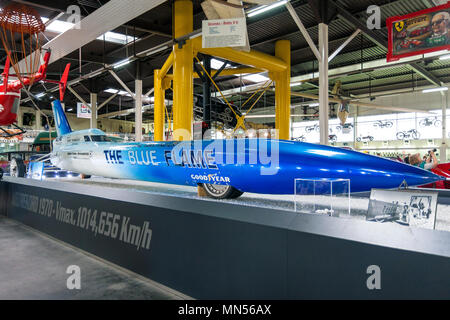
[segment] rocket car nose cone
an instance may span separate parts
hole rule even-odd
[[[408,168],[405,171],[405,181],[410,185],[418,186],[421,185],[438,181],[443,180],[443,177],[435,174],[433,172],[417,167],[405,164],[403,165]]]

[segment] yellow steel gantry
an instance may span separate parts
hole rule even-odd
[[[224,69],[221,74],[226,75],[244,73],[255,73],[263,71],[269,71],[269,77],[275,82],[276,120],[276,128],[279,133],[279,139],[290,140],[290,40],[278,40],[275,45],[275,56],[270,55],[253,50],[245,52],[226,47],[222,48],[203,48],[201,37],[187,39],[182,45],[174,44],[172,52],[160,70],[155,70],[154,77],[154,97],[155,141],[162,141],[164,136],[164,112],[165,90],[171,87],[169,82],[173,81],[173,120],[174,140],[192,140],[193,104],[193,79],[198,76],[193,70],[193,60],[199,52],[206,54],[253,67],[253,68]],[[193,32],[193,6],[191,0],[175,0],[173,16],[174,22],[174,38],[179,38]],[[167,73],[173,66],[173,75]]]

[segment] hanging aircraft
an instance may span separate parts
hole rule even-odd
[[[4,69],[2,76],[3,82],[0,86],[0,135],[4,137],[10,137],[22,134],[26,131],[16,125],[18,109],[20,103],[21,89],[34,83],[41,81],[59,84],[60,99],[62,101],[67,84],[70,63],[67,64],[60,81],[46,79],[49,59],[51,54],[49,49],[44,56],[44,63],[41,65],[36,73],[30,76],[22,75],[20,79],[9,81],[9,79],[13,77],[18,78],[16,74],[10,74],[10,59],[7,57]],[[12,126],[19,130],[10,131],[2,126]]]

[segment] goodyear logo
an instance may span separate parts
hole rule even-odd
[[[228,177],[224,177],[220,176],[217,174],[200,175],[196,174],[191,174],[191,178],[196,181],[200,181],[210,183],[215,183],[219,182],[226,183],[230,183],[230,178]]]
[[[394,26],[397,31],[400,32],[404,29],[405,23],[404,21],[399,21],[395,23]]]

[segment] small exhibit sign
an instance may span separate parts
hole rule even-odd
[[[233,18],[231,19],[203,20],[202,25],[202,44],[203,48],[233,47],[245,47],[247,44],[247,33],[246,18]]]
[[[412,189],[386,190],[378,189],[372,189],[370,197],[367,220],[379,222],[395,222],[404,225],[429,229],[435,229],[438,193],[433,191]]]
[[[90,119],[91,117],[91,112],[88,106],[85,105],[79,102],[77,104],[77,117],[80,118],[86,118]]]

